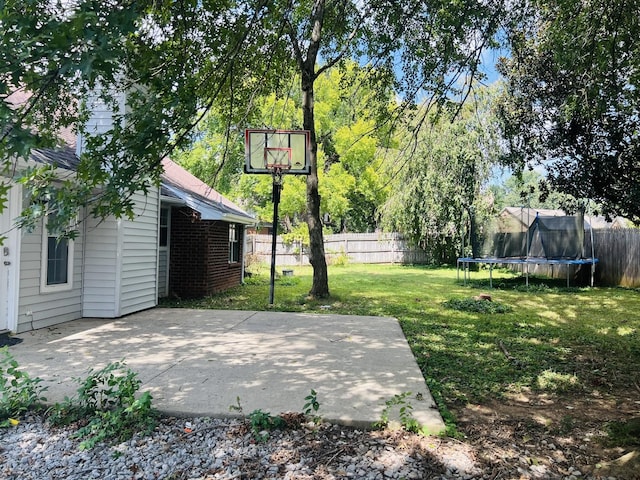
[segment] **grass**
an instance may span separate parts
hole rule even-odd
[[[311,267],[294,268],[294,277],[279,277],[275,287],[275,306],[268,307],[269,280],[266,274],[253,275],[244,286],[198,301],[167,301],[164,306],[201,308],[293,311],[329,311],[341,314],[393,316],[398,319],[431,391],[447,421],[453,422],[448,409],[453,405],[496,398],[525,389],[557,395],[578,394],[596,389],[613,391],[638,383],[640,368],[640,296],[637,290],[617,288],[563,288],[564,281],[530,279],[530,288],[524,288],[524,280],[508,272],[493,270],[494,290],[488,290],[488,271],[472,272],[473,281],[466,286],[457,280],[456,269],[402,266],[347,265],[328,267],[331,297],[319,301],[307,298],[311,283]],[[483,292],[491,293],[493,304],[501,308],[480,308],[473,297]]]

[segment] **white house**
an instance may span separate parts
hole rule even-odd
[[[198,273],[183,264],[186,257],[180,251],[194,226],[217,234],[208,239],[208,244],[198,261],[205,265],[207,278],[217,278],[211,271],[216,269],[218,280],[197,291],[186,290],[188,296],[205,295],[241,283],[243,270],[242,247],[244,226],[255,224],[251,216],[172,162],[167,160],[163,163],[168,167],[162,179],[162,186],[145,195],[136,195],[135,216],[134,220],[110,218],[102,221],[88,216],[81,224],[77,239],[57,241],[42,223],[32,232],[21,231],[13,226],[23,207],[23,193],[20,185],[5,177],[3,181],[11,183],[7,204],[0,214],[0,235],[4,236],[0,269],[0,331],[23,332],[85,317],[114,318],[156,306],[159,296],[169,295],[182,284]],[[58,150],[34,150],[29,160],[19,162],[22,167],[35,162],[54,164],[61,176],[73,175],[83,146],[83,137],[74,138],[67,133],[66,147]],[[111,114],[103,105],[96,103],[87,129],[101,135],[110,129]],[[187,213],[190,217],[190,226],[182,226],[181,232],[172,227],[171,219],[176,217],[175,225]],[[226,266],[211,262],[207,252],[213,251],[226,260]]]

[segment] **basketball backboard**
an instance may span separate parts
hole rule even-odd
[[[306,175],[310,173],[309,153],[310,139],[309,131],[266,130],[254,129],[246,129],[245,134],[245,173],[260,174],[271,174],[278,170],[281,173]]]

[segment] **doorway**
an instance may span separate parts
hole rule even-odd
[[[19,237],[18,230],[14,224],[14,219],[18,217],[21,205],[20,190],[20,185],[10,184],[10,188],[7,194],[7,201],[3,209],[0,213],[0,237],[2,241],[0,248],[0,331],[17,331],[17,317],[19,273]]]

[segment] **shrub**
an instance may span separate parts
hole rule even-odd
[[[443,303],[444,307],[460,311],[487,314],[497,314],[508,313],[513,310],[510,306],[491,301],[483,300],[479,300],[471,298],[467,298],[463,299],[452,299]]]
[[[141,383],[136,374],[121,361],[112,363],[97,371],[90,369],[85,379],[75,378],[80,385],[74,398],[68,398],[61,404],[56,404],[51,410],[50,420],[53,424],[66,425],[76,422],[84,423],[74,435],[78,438],[85,438],[80,445],[80,449],[88,449],[102,441],[123,441],[129,439],[136,433],[149,433],[155,426],[156,413],[151,404],[152,397],[148,391],[136,398]]]
[[[19,370],[19,365],[9,352],[7,346],[0,348],[0,427],[5,427],[11,425],[10,419],[14,419],[21,416],[22,414],[46,401],[42,394],[48,388],[40,385],[43,380],[37,377],[32,378],[25,372]]]

